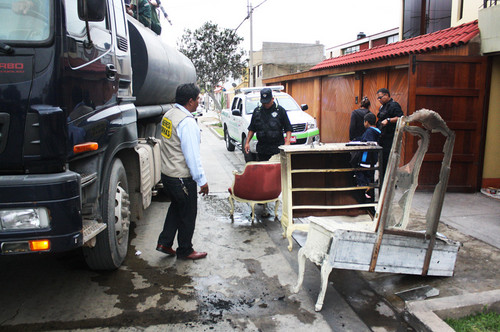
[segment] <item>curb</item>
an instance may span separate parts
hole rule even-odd
[[[500,289],[488,291],[427,300],[414,301],[410,301],[406,303],[404,315],[407,322],[418,331],[455,332],[449,325],[445,323],[443,319],[450,318],[461,318],[477,312],[481,312],[485,305],[497,311],[500,309]]]
[[[210,117],[209,118],[205,118],[202,120],[199,121],[212,132],[218,139],[222,140],[225,138],[217,132],[212,125],[213,124],[218,123],[218,121],[216,118]]]
[[[209,129],[218,139],[222,140],[225,138],[219,134],[212,126],[208,125],[205,124],[205,127],[206,125]]]

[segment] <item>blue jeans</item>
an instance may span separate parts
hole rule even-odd
[[[178,248],[176,250],[178,257],[182,257],[187,256],[193,252],[192,239],[195,227],[195,223],[197,215],[197,183],[191,178],[174,178],[162,174],[162,181],[166,190],[169,194],[171,199],[171,203],[166,216],[163,229],[159,236],[158,243],[166,247],[172,247],[176,233],[177,235]]]

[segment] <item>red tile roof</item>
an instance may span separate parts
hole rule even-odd
[[[311,70],[318,70],[356,64],[397,57],[417,53],[423,53],[434,50],[464,45],[479,33],[478,21],[477,20],[454,27],[442,30],[394,43],[384,45],[333,58],[327,59],[311,68]]]

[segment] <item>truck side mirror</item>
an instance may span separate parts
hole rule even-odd
[[[241,116],[241,114],[240,110],[236,109],[232,110],[232,115],[237,116]]]
[[[104,20],[106,13],[106,0],[78,0],[78,15],[81,20],[88,21],[94,21],[96,22]]]
[[[308,110],[308,105],[306,104],[302,104],[301,107],[302,110],[304,111]]]

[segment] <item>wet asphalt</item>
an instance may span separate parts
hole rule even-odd
[[[213,114],[205,115],[199,121],[202,132],[202,161],[210,185],[210,195],[199,198],[198,218],[193,242],[195,250],[208,252],[207,258],[196,261],[184,261],[158,253],[154,247],[170,202],[165,195],[155,197],[152,206],[146,211],[143,219],[132,226],[128,257],[122,267],[112,272],[89,271],[85,266],[78,251],[52,256],[45,255],[0,257],[0,297],[2,305],[0,312],[0,331],[272,331],[413,331],[404,321],[402,316],[404,301],[393,294],[399,291],[427,284],[440,290],[442,295],[453,295],[473,291],[499,288],[500,255],[498,250],[469,236],[462,235],[448,225],[440,225],[439,231],[465,244],[458,257],[455,277],[449,278],[411,276],[338,270],[332,271],[322,312],[315,312],[314,308],[320,285],[320,270],[307,260],[304,283],[300,292],[295,294],[290,291],[297,281],[297,253],[300,245],[295,244],[291,252],[287,250],[288,241],[282,238],[281,224],[274,219],[272,203],[269,209],[271,216],[262,217],[262,207],[258,207],[255,223],[250,223],[250,206],[237,202],[234,221],[230,219],[227,188],[231,185],[233,169],[240,171],[245,167],[241,150],[227,151],[223,140],[212,132],[209,125],[217,121]],[[424,216],[416,214],[416,219],[426,220]]]
[[[297,278],[297,245],[291,253],[287,249],[287,241],[281,237],[281,225],[272,217],[262,218],[262,207],[258,207],[256,222],[250,223],[250,206],[237,203],[234,220],[229,217],[229,206],[227,190],[231,183],[233,170],[241,170],[244,166],[241,151],[227,152],[223,142],[202,123],[202,161],[206,170],[211,192],[209,196],[199,198],[199,213],[193,242],[195,250],[208,252],[208,258],[195,261],[180,260],[155,251],[156,241],[169,205],[169,198],[163,195],[157,196],[144,214],[144,218],[132,226],[129,250],[126,260],[118,270],[110,272],[96,272],[87,269],[78,250],[58,255],[25,255],[0,257],[0,296],[2,307],[0,314],[0,331],[267,331],[366,331],[370,330],[333,288],[329,287],[324,311],[318,313],[313,310],[319,288],[319,270],[311,264],[306,267],[308,272],[301,291],[295,294],[290,291]]]

